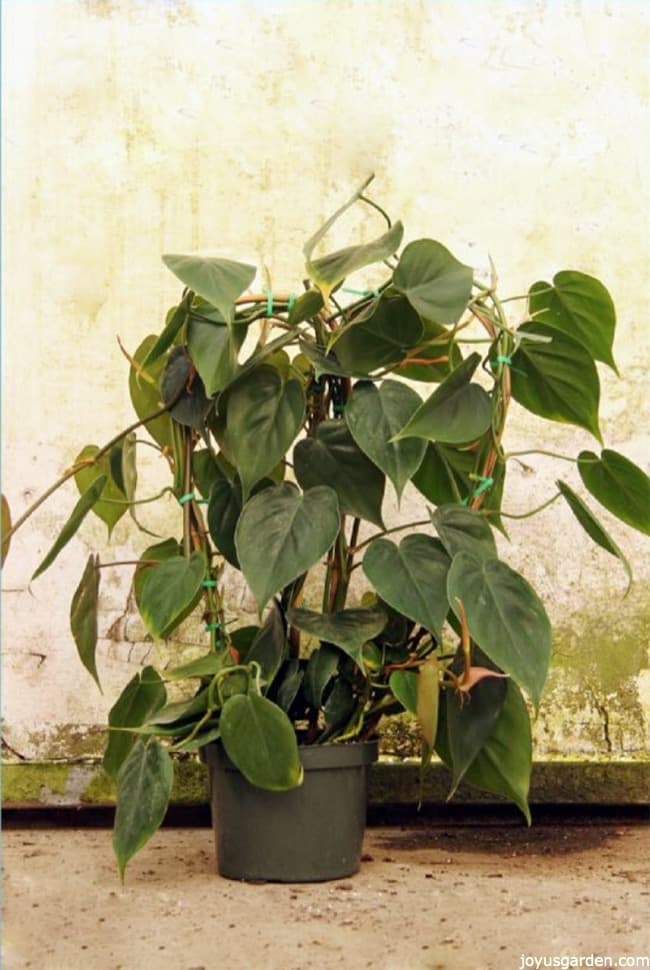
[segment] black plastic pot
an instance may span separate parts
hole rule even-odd
[[[304,782],[300,787],[284,792],[270,792],[251,785],[229,760],[219,741],[204,748],[209,773],[212,819],[216,842],[217,870],[224,878],[289,882],[323,881],[350,876],[359,869],[366,814],[368,768],[378,757],[378,741],[301,746],[300,753],[304,771]]]

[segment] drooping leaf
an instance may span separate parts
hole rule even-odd
[[[389,684],[391,691],[406,711],[414,715],[417,715],[417,681],[418,675],[416,671],[408,670],[395,670],[390,675],[389,680]]]
[[[95,464],[83,466],[75,474],[75,482],[80,493],[84,493],[99,474],[104,475],[106,480],[100,499],[93,506],[93,512],[107,525],[109,538],[115,525],[127,513],[126,494],[118,485],[111,474],[110,455],[105,453]],[[98,453],[99,449],[97,445],[88,445],[76,456],[75,463],[92,458]],[[121,474],[122,450],[119,448],[120,476]]]
[[[335,288],[345,279],[361,268],[386,259],[397,251],[403,238],[403,224],[398,221],[386,232],[369,243],[350,246],[316,259],[308,259],[306,268],[309,275],[326,299]]]
[[[362,649],[365,643],[381,633],[387,622],[387,615],[380,605],[369,608],[350,608],[327,614],[322,614],[303,608],[293,608],[288,611],[288,618],[291,625],[323,641],[334,644],[342,649],[358,665],[363,669],[364,662]]]
[[[3,493],[1,497],[1,521],[2,543],[1,565],[4,565],[5,560],[9,550],[11,538],[6,536],[12,526],[10,508],[8,503]]]
[[[166,358],[161,356],[148,366],[144,373],[132,365],[129,374],[129,390],[132,403],[138,418],[142,420],[158,411],[163,405],[159,382],[166,365]],[[145,429],[161,447],[171,447],[171,418],[165,414],[147,422]],[[141,366],[156,342],[155,334],[145,338],[132,356],[136,364]]]
[[[211,404],[207,397],[203,383],[184,347],[175,347],[169,355],[160,385],[163,402],[170,407],[170,415],[178,424],[201,430],[204,426]]]
[[[394,608],[436,635],[439,640],[442,624],[448,612],[446,588],[446,579],[450,561],[442,546],[434,539],[426,535],[412,534],[402,539],[399,547],[389,540],[380,538],[370,543],[363,559],[363,570],[381,598]]]
[[[468,442],[480,437],[490,426],[492,417],[491,399],[485,390],[477,384],[471,382],[471,378],[481,358],[476,352],[460,364],[439,386],[427,400],[423,402],[400,432],[394,437],[398,440],[409,437],[416,437],[439,442],[456,444]]]
[[[323,421],[318,427],[316,436],[302,439],[294,448],[294,464],[297,480],[304,490],[319,485],[329,485],[337,494],[341,512],[368,520],[383,528],[382,507],[385,483],[384,475],[357,445],[344,421],[334,419]]]
[[[471,490],[471,483],[468,476],[474,470],[475,456],[471,451],[465,451],[433,442],[428,442],[423,459],[417,471],[412,478],[413,485],[430,501],[438,506],[459,501],[469,495]]]
[[[235,301],[252,283],[257,272],[254,266],[233,261],[228,259],[190,255],[165,254],[162,258],[166,266],[188,287],[215,307],[221,314],[224,320],[230,324],[234,320]]]
[[[147,666],[130,680],[109,712],[108,721],[109,726],[108,741],[102,762],[105,770],[112,779],[116,779],[120,768],[131,750],[136,735],[128,731],[117,729],[136,728],[142,725],[158,710],[164,706],[166,699],[166,692],[164,684],[158,672],[151,666]]]
[[[91,554],[88,559],[81,579],[72,599],[70,611],[70,619],[71,629],[77,648],[80,659],[95,681],[101,692],[101,687],[97,671],[95,654],[98,635],[97,610],[100,577],[99,566],[99,556]]]
[[[155,739],[145,745],[139,738],[119,772],[118,779],[117,805],[114,824],[113,843],[122,882],[128,862],[159,828],[166,813],[173,781],[173,767],[171,759],[166,750]]]
[[[323,706],[323,712],[326,728],[321,740],[325,740],[333,737],[347,726],[358,705],[357,699],[350,683],[342,678],[337,678]]]
[[[360,382],[356,384],[345,408],[345,420],[357,445],[388,477],[394,485],[399,500],[406,483],[416,471],[422,460],[426,446],[425,442],[415,438],[402,441],[390,441],[393,437],[409,420],[422,402],[417,393],[407,386],[391,380],[385,380],[378,386],[370,382]]]
[[[345,373],[360,376],[370,375],[375,370],[400,363],[421,341],[423,329],[421,320],[405,298],[382,296],[373,309],[371,315],[366,315],[338,331],[332,341],[337,358]]]
[[[288,713],[297,695],[303,680],[304,672],[299,660],[295,659],[291,659],[284,666],[279,676],[280,683],[277,689],[277,695],[276,702],[281,709]]]
[[[557,480],[556,484],[576,518],[593,541],[608,552],[620,560],[631,584],[633,579],[632,571],[629,562],[621,550],[602,525],[598,521],[584,501],[562,480]]]
[[[578,469],[583,483],[594,498],[610,512],[627,524],[647,535],[650,534],[650,479],[644,471],[624,456],[612,450],[606,449],[602,451],[600,459],[590,451],[582,451],[578,457]]]
[[[161,333],[149,347],[142,361],[144,368],[150,371],[152,366],[173,344],[183,325],[187,321],[191,303],[191,293],[188,293],[168,316],[165,327]]]
[[[450,557],[463,550],[471,553],[479,558],[488,559],[498,557],[494,535],[485,517],[478,512],[458,505],[443,505],[431,513],[431,518],[442,543]]]
[[[250,499],[243,508],[235,533],[235,545],[243,574],[256,599],[260,613],[272,596],[316,563],[332,545],[338,533],[340,524],[338,501],[335,491],[325,485],[309,489],[302,494],[291,483],[283,483],[267,489]]]
[[[312,235],[306,242],[303,248],[303,252],[308,268],[312,260],[313,251],[322,240],[330,229],[341,216],[357,202],[364,191],[373,179],[375,175],[370,175],[364,182],[343,205],[338,208]]]
[[[293,725],[287,716],[278,706],[267,699],[256,694],[239,694],[228,699],[223,707],[220,720],[222,743],[230,759],[251,784],[272,791],[288,790],[301,784],[303,774]]]
[[[239,562],[236,551],[234,537],[237,524],[242,508],[241,484],[237,481],[229,481],[223,478],[215,481],[210,492],[207,517],[210,534],[217,549],[231,565],[239,569]]]
[[[401,256],[393,278],[394,287],[405,295],[416,311],[423,317],[438,324],[451,325],[458,321],[470,298],[473,279],[472,269],[458,261],[443,245],[431,239],[419,239],[407,245]]]
[[[422,767],[426,766],[430,761],[434,748],[438,724],[440,687],[439,680],[439,662],[436,656],[430,656],[419,667],[416,682],[416,715],[423,743],[422,748]]]
[[[464,609],[471,636],[491,661],[508,674],[527,691],[537,709],[546,678],[551,652],[551,625],[543,605],[536,593],[523,577],[506,564],[497,559],[482,559],[464,550],[454,556],[447,580],[449,604],[456,615],[462,619],[459,599]]]
[[[284,384],[276,369],[262,365],[231,387],[227,408],[227,433],[229,442],[242,483],[244,499],[248,496],[253,485],[271,471],[287,452],[303,423],[305,411],[305,397],[301,381],[292,378]]]
[[[193,314],[188,321],[187,345],[190,356],[204,384],[206,395],[210,397],[223,390],[235,379],[238,369],[238,354],[246,335],[247,327],[241,326],[231,329],[225,323],[211,322]]]
[[[303,688],[307,705],[317,711],[321,705],[323,692],[336,672],[341,656],[339,650],[325,643],[324,645],[312,651],[307,662],[304,673]]]
[[[523,341],[512,358],[511,379],[512,396],[520,404],[531,412],[549,420],[572,424],[587,429],[601,442],[598,415],[600,388],[598,374],[592,357],[582,345],[562,331],[544,324],[534,323],[524,323],[518,329],[517,333],[537,335],[550,338],[549,342]]]
[[[54,561],[65,546],[75,534],[86,516],[101,495],[107,480],[106,475],[98,475],[79,499],[50,550],[32,576],[32,580],[44,572]]]
[[[141,597],[143,585],[149,570],[156,564],[182,554],[182,547],[176,539],[169,538],[147,548],[143,553],[135,569],[133,585],[134,589],[134,597],[139,611],[141,607]]]
[[[543,281],[534,284],[529,290],[529,308],[538,322],[563,331],[583,345],[593,358],[605,363],[618,373],[612,354],[612,348],[616,323],[615,307],[608,291],[598,279],[578,271],[561,271],[554,276],[553,286]]]
[[[148,630],[154,639],[167,637],[180,623],[197,604],[202,590],[202,583],[205,573],[205,560],[202,553],[196,552],[188,559],[182,556],[175,556],[147,570],[141,589],[139,609],[143,620]]]
[[[167,726],[173,727],[167,734],[175,734],[179,729],[179,725],[190,720],[201,718],[209,708],[209,688],[203,688],[191,698],[184,700],[174,701],[152,712],[144,724],[152,727],[152,733],[163,733],[159,730]],[[248,683],[248,678],[243,670],[236,673],[243,675],[244,690]]]
[[[254,661],[260,665],[262,677],[267,689],[272,683],[282,664],[287,657],[288,653],[287,632],[281,612],[276,604],[272,603],[264,622],[253,640],[246,654],[246,662],[250,663]]]

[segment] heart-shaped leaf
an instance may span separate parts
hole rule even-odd
[[[294,449],[294,464],[297,480],[304,489],[327,484],[336,491],[341,512],[368,520],[383,528],[383,523],[381,511],[385,484],[384,475],[356,444],[345,422],[338,420],[326,420],[319,425],[315,437],[309,437],[299,442]]]
[[[228,699],[222,709],[220,721],[222,743],[229,758],[251,784],[272,791],[288,790],[301,784],[303,775],[295,733],[291,721],[279,707],[267,699],[256,694],[238,694]]]
[[[598,279],[576,271],[561,271],[554,276],[553,286],[543,281],[534,284],[529,290],[529,310],[535,314],[536,321],[564,332],[584,346],[594,359],[605,363],[618,373],[612,354],[612,348],[616,323],[615,307],[608,291]]]
[[[314,487],[302,494],[291,483],[283,483],[265,490],[248,501],[241,514],[235,534],[235,544],[242,571],[261,611],[272,596],[314,565],[333,544],[340,528],[340,515],[336,493],[327,486]]]
[[[246,335],[246,327],[238,327],[232,330],[225,323],[211,322],[194,314],[188,319],[187,344],[190,356],[204,384],[207,396],[211,397],[223,390],[234,380],[238,370],[238,354]]]
[[[291,625],[327,643],[334,644],[342,649],[359,667],[364,668],[363,647],[365,643],[381,633],[386,625],[388,617],[380,605],[370,608],[351,608],[328,614],[321,614],[304,608],[293,608],[288,611],[288,618]]]
[[[155,740],[145,744],[140,738],[135,744],[119,772],[117,799],[113,837],[113,844],[123,882],[127,863],[159,828],[166,813],[173,781],[173,766],[168,752]]]
[[[256,662],[260,665],[262,677],[268,690],[288,653],[287,633],[285,624],[281,613],[277,605],[273,603],[261,627],[255,636],[246,654],[246,663]]]
[[[148,630],[154,639],[167,637],[180,623],[197,604],[201,594],[205,568],[205,559],[201,553],[196,552],[188,559],[182,556],[175,556],[147,570],[142,586],[139,607],[142,618]]]
[[[85,492],[91,483],[101,474],[105,476],[106,482],[100,498],[93,506],[93,512],[107,525],[109,538],[115,525],[127,512],[127,497],[115,481],[111,473],[110,460],[110,454],[105,454],[97,462],[80,468],[75,474],[75,481],[80,493]],[[92,458],[100,451],[97,445],[88,445],[82,449],[75,459],[76,463]],[[118,456],[121,465],[121,449]]]
[[[421,403],[419,395],[408,386],[386,379],[378,386],[370,382],[360,382],[356,384],[345,410],[346,422],[355,441],[361,450],[386,474],[393,484],[399,500],[406,483],[416,471],[420,464],[427,446],[425,442],[415,438],[402,441],[392,441],[393,436],[405,425]]]
[[[179,424],[199,430],[203,429],[211,404],[206,395],[202,379],[198,374],[190,357],[184,347],[174,347],[169,356],[160,383],[162,399],[170,409],[169,414]]]
[[[133,584],[136,605],[140,611],[142,589],[149,570],[159,563],[174,557],[182,556],[182,547],[176,539],[169,538],[147,548],[140,558],[135,570]]]
[[[565,482],[558,480],[556,484],[578,521],[593,541],[621,561],[631,584],[633,579],[631,567],[628,560],[609,534],[599,522],[585,503]]]
[[[480,558],[497,558],[497,551],[494,535],[486,519],[479,512],[457,505],[443,505],[431,514],[431,519],[449,556],[453,558],[459,551],[467,551]]]
[[[590,493],[609,511],[621,520],[646,535],[650,534],[650,478],[636,465],[624,456],[612,450],[606,449],[602,451],[600,459],[590,451],[582,451],[578,457],[578,468],[582,481]]]
[[[86,516],[101,495],[107,480],[106,475],[98,475],[79,499],[50,550],[32,576],[32,580],[44,572],[54,561],[65,546],[75,534]]]
[[[143,365],[147,370],[171,347],[184,324],[188,319],[192,298],[191,293],[187,293],[179,305],[171,310],[168,314],[165,326],[161,334],[150,345],[143,359]]]
[[[416,671],[408,670],[395,670],[390,674],[389,683],[391,691],[406,711],[414,715],[417,713],[417,679],[418,675]]]
[[[490,427],[492,416],[491,399],[485,390],[477,384],[471,383],[471,378],[481,358],[476,352],[470,356],[451,373],[416,411],[403,429],[395,437],[396,441],[410,436],[446,443],[464,443],[477,439]]]
[[[97,610],[100,577],[99,566],[99,555],[90,555],[78,586],[73,596],[70,611],[70,619],[71,629],[81,661],[94,679],[101,692],[101,687],[97,671],[95,655],[98,635]]]
[[[120,768],[131,750],[136,734],[123,729],[136,728],[142,725],[157,711],[163,707],[166,701],[166,692],[164,684],[158,672],[151,666],[147,666],[130,680],[111,709],[108,716],[109,732],[108,741],[103,760],[103,767],[112,779],[116,779]]]
[[[159,382],[166,365],[166,357],[160,356],[144,370],[142,366],[156,342],[156,335],[148,335],[135,351],[129,374],[129,392],[134,409],[139,419],[143,420],[158,411],[163,405]],[[162,447],[171,447],[172,443],[171,420],[168,414],[164,414],[146,423],[145,428],[155,441]]]
[[[386,259],[397,251],[403,238],[403,224],[398,221],[386,232],[369,243],[347,247],[316,259],[308,259],[306,268],[309,275],[324,296],[327,300],[331,292],[347,277],[361,268]]]
[[[196,294],[202,297],[216,308],[228,324],[234,319],[235,301],[252,283],[257,272],[254,266],[233,261],[228,259],[190,255],[165,254],[162,258],[166,266],[188,287]]]
[[[324,691],[337,670],[341,655],[340,650],[326,644],[312,651],[307,662],[304,673],[303,687],[306,703],[313,710],[318,710],[321,705]]]
[[[451,325],[458,321],[470,298],[474,273],[471,268],[461,263],[441,244],[431,239],[419,239],[407,245],[402,254],[393,278],[394,287],[405,295],[417,312],[426,319],[444,325]]]
[[[518,334],[530,334],[551,338],[546,342],[523,340],[514,356],[511,371],[511,386],[513,398],[529,411],[549,420],[576,425],[589,431],[601,442],[598,415],[600,385],[596,367],[590,354],[581,344],[558,329],[540,323],[525,323],[518,328]]]
[[[274,367],[261,366],[236,383],[230,390],[227,406],[227,432],[228,440],[242,483],[244,499],[249,495],[253,485],[270,472],[286,453],[302,425],[305,412],[305,397],[301,382],[294,379],[284,382]]]
[[[471,636],[491,661],[508,674],[528,692],[537,709],[549,666],[551,647],[551,625],[543,605],[536,593],[522,576],[498,559],[482,559],[464,550],[454,556],[447,578],[448,599],[454,613],[462,620],[461,603],[465,613]]]
[[[334,352],[325,353],[324,349],[309,341],[305,340],[300,340],[300,346],[301,352],[307,359],[313,368],[316,379],[320,379],[322,375],[332,375],[345,377],[364,376],[363,372],[359,373],[353,364],[352,370],[345,369],[339,361]]]
[[[472,484],[468,477],[474,468],[476,457],[473,452],[461,450],[429,441],[420,466],[412,478],[413,485],[434,505],[440,506],[448,503],[459,502],[470,494]]]
[[[338,331],[331,342],[341,367],[345,373],[355,375],[368,375],[379,368],[395,365],[403,360],[414,347],[418,346],[422,338],[423,326],[417,314],[404,297],[381,297],[370,314]]]
[[[381,598],[394,608],[436,635],[439,640],[442,624],[448,612],[446,589],[446,579],[450,560],[438,541],[426,535],[412,534],[405,537],[398,546],[387,539],[379,538],[370,543],[363,559],[363,570]]]
[[[309,289],[295,300],[291,309],[288,314],[288,322],[293,327],[317,315],[323,308],[324,304],[322,295],[320,291],[316,289]]]

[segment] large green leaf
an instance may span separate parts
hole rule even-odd
[[[158,672],[151,666],[147,666],[130,680],[111,709],[108,716],[109,732],[108,741],[103,760],[103,767],[112,779],[116,779],[120,768],[130,751],[136,735],[129,731],[120,729],[136,728],[145,723],[155,712],[163,707],[166,701],[166,692],[164,684]]]
[[[80,493],[84,492],[100,473],[106,477],[106,482],[101,494],[101,498],[93,504],[93,512],[107,525],[109,538],[115,525],[127,513],[126,494],[117,484],[111,472],[110,461],[110,454],[104,454],[95,464],[83,466],[75,474],[75,481]],[[76,463],[92,458],[100,451],[97,445],[89,445],[84,447],[75,459]]]
[[[471,553],[479,558],[497,558],[497,551],[494,535],[485,517],[478,512],[458,505],[443,505],[431,514],[431,519],[449,556],[453,558],[457,553],[464,550]]]
[[[399,499],[406,483],[416,471],[422,460],[426,447],[425,442],[415,438],[396,442],[390,440],[405,425],[421,403],[419,395],[409,387],[396,381],[386,380],[378,386],[370,382],[360,382],[356,384],[345,410],[346,422],[355,441],[365,454],[386,474],[393,484]]]
[[[344,279],[363,267],[386,259],[397,251],[403,238],[403,224],[398,221],[386,232],[369,243],[350,246],[316,259],[309,259],[306,266],[308,274],[321,291],[325,300]]]
[[[179,279],[195,293],[205,299],[217,309],[227,323],[232,323],[234,316],[234,302],[252,283],[256,274],[256,267],[227,259],[189,255],[167,254],[162,257],[164,263]]]
[[[209,498],[210,490],[215,482],[222,479],[233,480],[236,472],[233,466],[228,463],[221,453],[214,454],[209,448],[195,449],[192,454],[192,476],[195,484],[202,497]]]
[[[205,573],[205,560],[202,553],[196,552],[188,559],[182,556],[177,556],[168,559],[159,565],[147,570],[141,590],[139,607],[142,618],[148,630],[154,639],[167,637],[180,623],[198,602],[202,589],[202,583]]]
[[[217,549],[231,565],[239,569],[239,563],[234,542],[235,530],[243,507],[240,481],[229,481],[225,479],[215,480],[210,493],[207,518],[210,535]]]
[[[195,678],[212,677],[223,669],[228,663],[232,662],[228,650],[217,653],[210,651],[202,656],[170,669],[165,669],[165,678],[169,681],[181,680]]]
[[[310,489],[303,494],[291,483],[283,483],[265,490],[248,501],[241,514],[235,534],[235,544],[242,571],[261,611],[271,597],[315,564],[331,547],[339,531],[340,515],[336,493],[326,485]]]
[[[278,791],[290,789],[301,784],[303,775],[295,733],[291,721],[279,707],[267,699],[256,694],[239,694],[228,699],[223,707],[220,721],[222,742],[228,756],[250,783],[264,789]]]
[[[395,365],[404,359],[412,349],[420,343],[424,327],[417,314],[403,296],[389,298],[384,295],[376,305],[372,314],[352,323],[338,331],[332,341],[340,365],[347,374],[358,375],[368,375],[379,368]]]
[[[522,576],[498,559],[482,559],[464,550],[454,555],[447,579],[449,605],[461,620],[460,600],[464,609],[471,636],[492,662],[508,674],[527,691],[537,708],[546,678],[551,652],[551,625],[543,605],[536,593]]]
[[[389,683],[391,691],[406,711],[414,715],[417,713],[417,672],[412,670],[395,670],[390,674]]]
[[[583,345],[593,358],[605,363],[618,373],[612,354],[612,348],[616,323],[615,307],[608,291],[598,279],[577,271],[561,271],[554,276],[553,286],[543,281],[534,284],[529,290],[529,308],[538,322],[563,331]]]
[[[288,652],[287,633],[285,623],[277,605],[272,603],[264,622],[256,634],[246,654],[246,663],[256,662],[260,665],[262,677],[267,687],[271,685],[283,662],[287,658]]]
[[[80,497],[54,543],[37,569],[32,576],[32,580],[44,572],[56,559],[60,552],[75,534],[86,516],[101,495],[107,480],[106,475],[98,475]]]
[[[470,298],[473,279],[472,269],[458,261],[443,245],[431,239],[421,239],[408,244],[402,254],[393,278],[394,286],[405,295],[411,304],[420,315],[428,320],[445,325],[457,323]]]
[[[425,453],[419,468],[412,478],[413,485],[434,505],[442,505],[459,501],[470,494],[471,483],[468,477],[474,468],[476,457],[472,451],[462,450],[432,442],[428,442]]]
[[[305,489],[327,484],[336,491],[341,512],[365,519],[383,528],[382,507],[385,483],[384,475],[357,445],[344,421],[334,419],[323,421],[318,427],[315,437],[309,437],[299,442],[294,449],[294,464],[297,481]]]
[[[307,662],[304,673],[303,687],[306,703],[313,710],[318,710],[321,705],[324,691],[337,670],[341,655],[340,650],[330,645],[326,644],[312,651]]]
[[[427,400],[423,402],[400,432],[394,437],[398,440],[409,437],[415,437],[446,443],[465,443],[478,438],[490,427],[492,416],[491,399],[485,390],[477,384],[471,383],[471,378],[481,358],[476,352],[460,364],[439,386]]]
[[[532,758],[532,743],[529,714],[520,691],[512,681],[506,681],[506,696],[496,725],[491,735],[464,775],[464,781],[480,789],[511,799],[521,810],[529,824],[531,820],[528,799]],[[436,751],[446,764],[452,765],[447,732],[446,708],[442,705],[440,721],[436,742]]]
[[[168,752],[154,739],[145,745],[139,738],[119,772],[117,799],[113,838],[113,844],[123,882],[127,863],[159,828],[165,816],[173,781],[173,766]]]
[[[412,534],[402,539],[399,547],[389,540],[380,538],[370,543],[363,559],[363,570],[381,598],[394,608],[433,633],[439,640],[442,624],[448,612],[446,581],[450,560],[438,541],[426,535]]]
[[[187,293],[179,305],[171,310],[168,315],[164,329],[150,346],[143,360],[144,367],[148,369],[172,346],[187,319],[191,302],[191,293]]]
[[[160,356],[144,370],[139,369],[157,341],[155,335],[149,335],[142,342],[132,356],[136,366],[132,365],[129,372],[129,390],[132,403],[138,418],[142,420],[159,410],[163,405],[159,382],[166,365],[166,357]],[[147,422],[145,427],[154,440],[162,447],[172,447],[171,418],[165,414]]]
[[[95,655],[98,635],[97,613],[98,595],[100,578],[99,565],[99,556],[91,554],[88,559],[81,579],[72,599],[70,611],[70,619],[71,629],[81,661],[94,679],[101,692],[101,687],[97,671]]]
[[[624,554],[605,529],[598,521],[584,501],[564,482],[559,479],[556,484],[577,519],[593,541],[621,561],[631,584],[633,578],[630,564]]]
[[[598,413],[600,390],[599,378],[593,358],[581,344],[561,331],[547,325],[535,323],[526,323],[519,327],[517,333],[537,335],[550,338],[549,342],[522,341],[513,358],[511,377],[512,396],[520,404],[533,413],[547,419],[579,426],[589,431],[600,441]]]
[[[242,483],[244,498],[248,496],[253,485],[272,470],[287,452],[303,423],[305,410],[305,397],[301,382],[293,379],[284,383],[276,369],[266,366],[261,366],[234,385],[230,391],[227,408],[227,431],[228,439]]]
[[[363,372],[359,373],[351,361],[351,370],[343,366],[333,352],[327,353],[320,347],[310,341],[304,340],[300,340],[300,346],[301,352],[307,359],[314,369],[314,374],[317,380],[323,375],[332,375],[345,377],[364,376]]]
[[[139,611],[141,607],[141,596],[144,583],[149,570],[159,563],[182,554],[182,548],[177,540],[170,538],[148,547],[141,556],[135,570],[133,584],[135,601]]]
[[[214,322],[192,315],[189,320],[187,335],[187,346],[193,362],[204,384],[207,396],[211,397],[226,388],[235,378],[238,368],[238,354],[246,335],[246,327],[238,327],[232,331],[224,323]]]
[[[288,618],[291,625],[327,643],[332,643],[339,647],[360,667],[364,668],[363,647],[365,643],[381,633],[387,622],[387,613],[379,606],[368,608],[351,608],[328,614],[321,614],[304,608],[296,608],[288,610]]]
[[[320,740],[325,741],[344,731],[358,706],[358,700],[350,683],[345,679],[337,678],[323,706],[323,712],[326,728]]]
[[[590,451],[582,451],[578,457],[578,468],[582,481],[590,493],[609,511],[624,522],[647,535],[650,534],[650,478],[636,465],[624,456],[612,450],[606,449],[602,451],[600,459]]]
[[[203,382],[185,348],[176,346],[169,355],[160,383],[162,399],[170,409],[169,413],[179,424],[199,430],[203,429],[211,404],[206,395]]]

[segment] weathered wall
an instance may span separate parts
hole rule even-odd
[[[299,288],[303,240],[372,169],[378,173],[374,194],[406,227],[408,238],[433,235],[471,265],[484,266],[488,249],[498,264],[503,288],[513,294],[567,266],[603,277],[618,306],[619,328],[615,349],[623,380],[603,371],[604,435],[608,445],[647,465],[647,329],[648,189],[647,63],[649,12],[645,2],[329,0],[234,3],[215,0],[4,0],[3,109],[5,168],[3,489],[17,515],[69,464],[84,443],[105,441],[130,419],[126,371],[114,336],[133,349],[160,321],[179,290],[159,260],[162,252],[207,248],[268,265],[278,288]],[[638,583],[623,601],[624,577],[616,562],[579,535],[569,512],[554,506],[534,521],[513,524],[513,545],[502,552],[540,588],[557,628],[552,684],[537,728],[538,752],[635,754],[644,746],[648,563],[640,537],[618,523],[612,529],[632,559]],[[26,758],[73,757],[97,748],[94,732],[127,676],[153,651],[134,616],[123,614],[127,574],[105,574],[98,664],[106,690],[102,698],[78,663],[68,627],[68,603],[89,551],[106,533],[101,523],[88,521],[53,569],[28,588],[29,577],[77,497],[71,485],[54,498],[15,539],[4,576],[3,705],[6,743]],[[545,498],[564,467],[535,456],[511,470],[509,509],[525,510]],[[559,451],[594,446],[586,433],[555,425],[546,439]],[[129,559],[147,544],[122,521],[115,530],[114,559]],[[514,408],[510,448],[525,447],[542,423]],[[251,608],[244,595],[236,590],[232,605]],[[153,462],[141,495],[157,477]],[[142,513],[154,529],[162,519]]]

